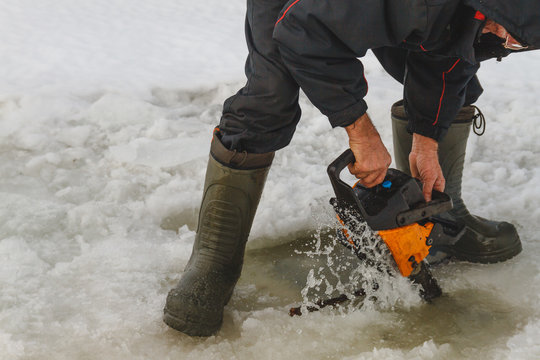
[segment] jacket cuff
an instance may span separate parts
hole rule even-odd
[[[420,135],[428,137],[433,139],[439,142],[443,139],[449,129],[422,123],[413,123],[410,119],[407,126],[407,131],[411,134],[416,133]]]
[[[328,115],[330,123],[333,128],[338,127],[345,127],[350,125],[356,121],[360,117],[366,113],[368,107],[364,100],[360,100],[360,101],[345,109],[335,113]]]

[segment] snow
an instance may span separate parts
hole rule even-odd
[[[242,85],[245,48],[243,36],[244,2],[165,0],[158,3],[147,0],[96,0],[89,2],[61,0],[5,0],[0,3],[0,206],[0,359],[283,359],[287,358],[340,359],[531,359],[540,357],[540,273],[539,269],[540,195],[540,117],[539,53],[532,52],[484,64],[479,74],[486,91],[478,104],[488,119],[484,137],[470,136],[463,192],[469,209],[488,218],[509,220],[517,226],[525,251],[508,262],[491,265],[455,263],[434,269],[446,296],[431,305],[421,304],[404,282],[387,292],[387,306],[338,311],[330,309],[291,319],[286,313],[302,300],[301,295],[311,269],[328,273],[326,256],[310,257],[320,231],[333,222],[327,199],[332,195],[325,167],[345,149],[346,135],[341,129],[332,130],[324,117],[302,96],[303,119],[290,146],[277,153],[254,223],[242,277],[226,311],[224,328],[215,337],[195,340],[171,330],[160,319],[167,291],[179,280],[193,244],[211,133],[219,118],[223,101]],[[387,147],[392,147],[389,108],[401,95],[401,87],[386,75],[371,55],[364,61],[371,90],[367,98],[371,115]]]

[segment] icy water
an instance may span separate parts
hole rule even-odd
[[[368,318],[373,315],[372,310],[364,310],[360,306],[342,305],[340,309],[324,309],[324,321],[335,321],[335,332],[351,339],[350,348],[332,347],[330,340],[327,344],[329,348],[326,356],[337,359],[372,350],[376,346],[407,351],[421,346],[428,340],[436,344],[451,344],[451,349],[446,355],[452,358],[492,358],[483,350],[478,350],[479,346],[492,349],[521,329],[526,319],[537,314],[536,309],[518,305],[500,298],[499,293],[492,290],[472,287],[457,290],[445,289],[443,296],[432,303],[396,304],[387,309],[378,309],[382,318],[389,316],[389,321],[382,324],[375,322],[368,324],[353,335],[347,325],[341,327],[340,322],[348,316],[364,316]],[[242,283],[251,283],[260,291],[275,299],[273,306],[301,302],[300,291],[305,285],[309,269],[324,267],[321,275],[335,278],[325,266],[325,256],[310,257],[298,252],[298,248],[305,248],[307,238],[299,238],[290,244],[249,253]],[[452,272],[441,265],[434,268],[435,276],[439,278],[443,288]],[[351,255],[338,244],[336,260],[349,261],[356,264],[357,259]],[[272,305],[246,302],[245,306],[252,307]],[[333,246],[332,241],[328,240],[329,245]],[[308,317],[314,314],[303,314]],[[490,271],[486,265],[485,270]],[[459,265],[448,265],[454,267]]]
[[[167,336],[187,345],[193,359],[204,352],[212,358],[225,358],[230,355],[240,358],[284,358],[342,359],[386,358],[481,359],[506,358],[501,351],[514,334],[523,331],[529,318],[537,316],[538,310],[501,297],[502,288],[470,284],[463,286],[452,286],[452,273],[489,272],[489,266],[454,264],[441,265],[433,269],[444,290],[443,296],[428,304],[418,300],[403,304],[403,299],[390,304],[345,304],[335,308],[324,308],[320,312],[304,314],[300,317],[289,317],[287,309],[304,301],[301,294],[311,269],[324,269],[317,274],[335,280],[335,272],[326,267],[327,255],[311,256],[317,234],[307,233],[301,235],[289,244],[247,252],[244,271],[233,299],[227,308],[224,328],[215,340],[194,340],[168,331]],[[335,260],[354,263],[356,258],[340,245],[331,253]],[[403,286],[395,290],[408,299],[416,296],[415,290]],[[323,236],[323,244],[333,247],[333,239]],[[535,358],[536,354],[527,352],[523,358]],[[197,346],[205,346],[207,352],[201,351]],[[221,353],[226,342],[227,351]],[[344,272],[343,280],[349,275]],[[216,353],[210,351],[214,346]]]

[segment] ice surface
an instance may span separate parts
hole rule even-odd
[[[330,292],[341,290],[327,266],[327,257],[307,256],[330,239],[317,231],[333,224],[328,198],[332,195],[325,166],[345,149],[346,135],[341,129],[331,130],[327,120],[302,96],[303,119],[290,146],[277,153],[253,227],[242,278],[226,311],[223,330],[209,339],[192,339],[167,328],[160,319],[167,291],[177,282],[191,253],[212,130],[219,119],[222,103],[242,85],[245,48],[243,36],[244,2],[165,0],[158,2],[147,0],[74,1],[62,0],[5,0],[0,3],[0,268],[0,359],[306,359],[532,359],[540,357],[540,244],[540,141],[540,74],[538,68],[540,54],[528,53],[484,64],[479,74],[486,92],[478,103],[488,120],[485,136],[469,138],[463,193],[470,209],[483,216],[511,221],[518,227],[525,250],[515,259],[496,265],[451,264],[434,270],[446,295],[431,305],[420,304],[406,283],[394,285],[400,298],[387,298],[390,307],[340,311],[330,309],[298,318],[288,318],[288,308],[300,303],[310,269],[326,275]],[[371,55],[364,62],[370,86],[369,111],[388,148],[392,147],[388,108],[400,97],[401,87],[386,75]]]

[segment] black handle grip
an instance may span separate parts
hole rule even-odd
[[[353,153],[351,149],[347,149],[337,158],[328,166],[327,171],[332,183],[335,181],[340,180],[339,176],[342,170],[348,165],[355,162],[355,158]]]
[[[355,158],[351,149],[347,149],[327,167],[327,171],[335,193],[339,206],[343,208],[356,209],[366,218],[366,214],[364,208],[359,204],[357,202],[357,198],[352,187],[339,178],[343,169],[348,165],[355,162]]]

